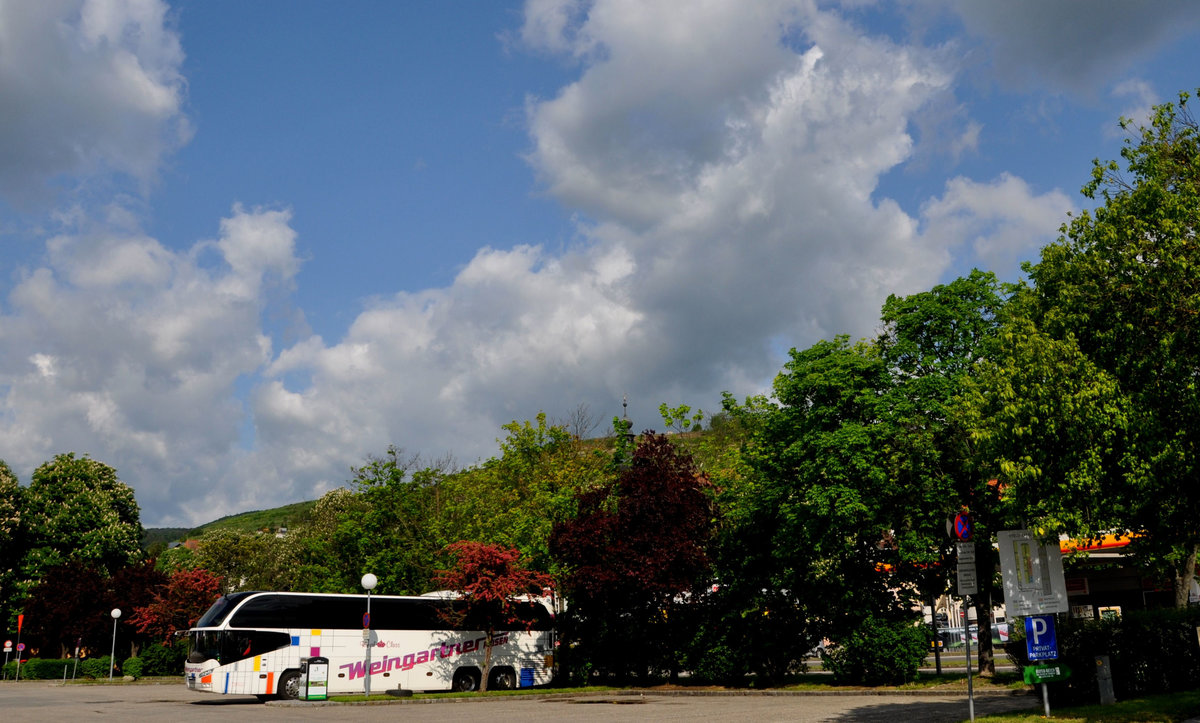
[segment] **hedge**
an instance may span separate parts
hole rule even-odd
[[[1065,663],[1073,671],[1067,680],[1048,684],[1051,699],[1067,703],[1095,703],[1099,701],[1099,688],[1096,675],[1097,656],[1109,656],[1115,696],[1122,700],[1160,693],[1169,693],[1195,689],[1200,682],[1200,646],[1197,629],[1200,625],[1200,608],[1162,609],[1131,611],[1119,617],[1102,620],[1061,619],[1055,623],[1059,656],[1056,662]],[[1008,656],[1019,668],[1028,665],[1025,639],[1022,628],[1014,629],[1006,648]]]

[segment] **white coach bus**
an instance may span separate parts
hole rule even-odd
[[[311,658],[328,659],[328,695],[364,693],[369,673],[371,693],[397,689],[417,691],[442,690],[472,691],[479,688],[487,635],[461,613],[461,603],[443,596],[406,597],[371,595],[369,621],[366,595],[273,592],[238,592],[221,597],[189,630],[190,650],[185,666],[185,684],[194,691],[296,699],[301,693],[301,663]],[[522,617],[534,621],[528,630],[523,626],[495,632],[488,690],[549,684],[554,672],[555,634],[551,609],[541,601],[522,602]]]

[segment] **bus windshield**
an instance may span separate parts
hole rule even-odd
[[[253,594],[253,592],[240,592],[226,595],[218,599],[196,623],[193,627],[202,628],[218,627],[243,598]]]

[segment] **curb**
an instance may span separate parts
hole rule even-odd
[[[320,707],[350,705],[356,706],[375,705],[406,705],[470,703],[501,700],[505,697],[539,701],[582,699],[598,699],[628,697],[836,697],[859,696],[900,697],[931,697],[955,699],[967,699],[967,691],[929,690],[876,690],[872,689],[825,691],[779,690],[660,690],[627,689],[602,692],[594,692],[533,694],[518,696],[501,696],[410,699],[402,698],[356,701],[267,701],[264,705],[275,707]],[[974,698],[1019,697],[1033,695],[1029,690],[974,690]]]

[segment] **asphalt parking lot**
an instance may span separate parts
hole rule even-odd
[[[0,682],[0,708],[7,720],[72,721],[101,718],[127,721],[336,720],[340,723],[402,718],[406,721],[429,722],[465,717],[498,720],[548,721],[727,721],[738,716],[760,721],[792,721],[796,722],[855,721],[887,723],[909,720],[957,722],[969,719],[966,696],[925,694],[831,694],[776,692],[615,693],[388,701],[383,703],[333,704],[275,701],[265,704],[250,696],[216,696],[195,693],[180,685],[84,685],[37,681]],[[988,695],[975,697],[976,716],[1004,711],[1040,709],[1040,701],[1032,696]]]

